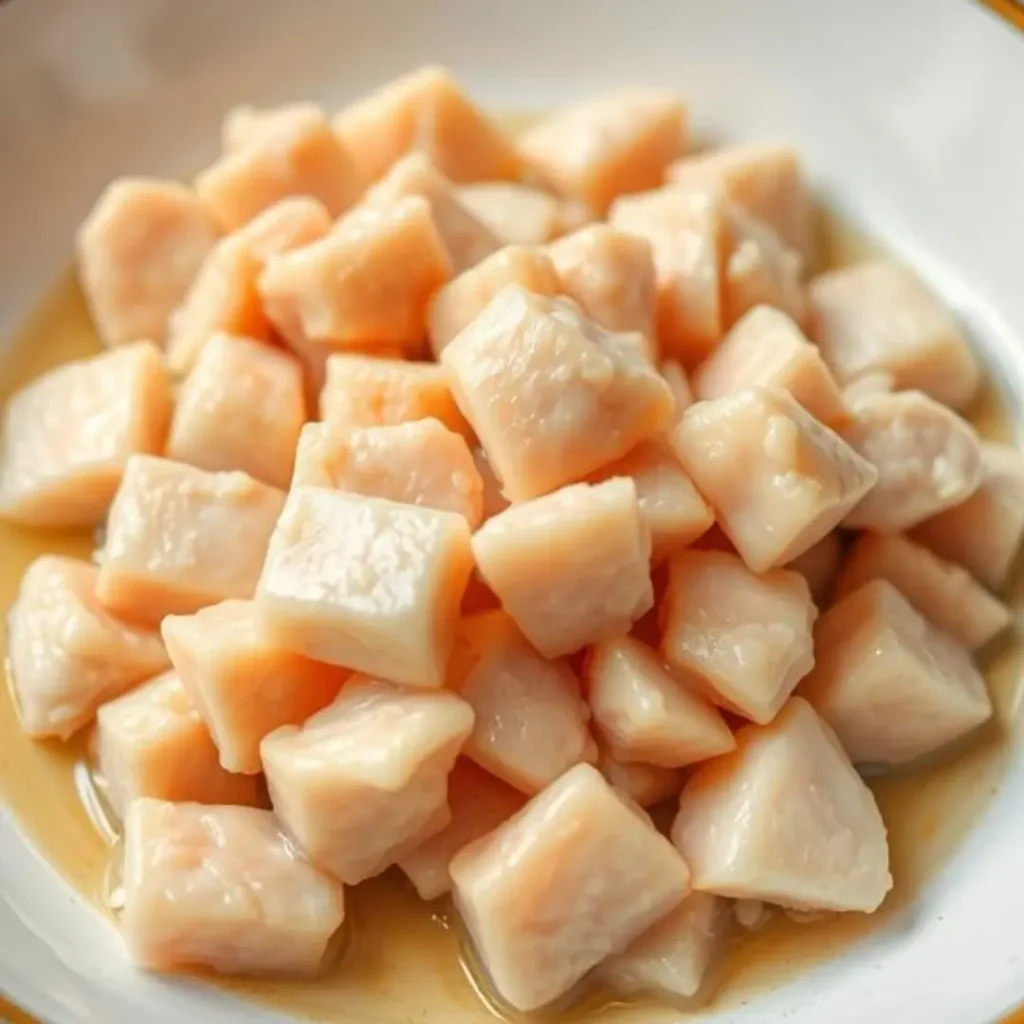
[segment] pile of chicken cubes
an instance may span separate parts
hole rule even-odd
[[[660,91],[620,91],[554,114],[513,143],[436,67],[401,78],[329,118],[312,103],[229,113],[220,157],[191,183],[119,179],[99,199],[77,238],[80,279],[106,352],[48,372],[6,406],[0,474],[0,513],[18,524],[106,529],[94,563],[47,555],[29,567],[9,619],[10,675],[26,732],[61,739],[91,728],[98,774],[125,834],[123,930],[132,957],[152,969],[197,964],[232,972],[314,973],[344,916],[344,891],[397,865],[425,901],[452,892],[481,965],[501,1000],[522,1011],[547,1005],[591,974],[619,991],[691,996],[699,987],[738,899],[809,911],[875,911],[891,886],[885,825],[858,766],[903,766],[950,744],[990,718],[993,707],[972,655],[1007,627],[1011,613],[997,596],[1024,531],[1024,459],[1010,447],[983,443],[961,415],[979,385],[979,367],[952,318],[908,269],[880,260],[814,276],[810,199],[796,155],[784,146],[741,145],[688,156],[685,107]],[[678,801],[670,836],[658,831],[645,808]]]

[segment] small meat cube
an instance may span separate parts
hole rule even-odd
[[[544,494],[592,472],[627,453],[636,443],[667,425],[672,412],[672,393],[630,335],[611,334],[584,318],[571,302],[534,295],[512,284],[496,296],[486,308],[441,354],[457,403],[474,428],[510,499],[518,501]]]
[[[719,523],[751,569],[758,573],[793,560],[828,534],[873,487],[879,471],[835,433],[815,419],[789,393],[754,386],[716,400],[694,404],[669,436],[686,472],[715,511]]]
[[[755,576],[738,557],[730,553],[692,549],[678,553],[671,559],[669,583],[662,607],[663,623],[662,652],[669,664],[721,706],[762,724],[772,721],[799,681],[815,665],[812,630],[817,614],[805,579],[797,573],[782,569]]]
[[[100,606],[94,595],[98,569],[88,562],[46,554],[36,559],[27,569],[7,619],[7,656],[11,689],[23,731],[34,737],[55,736],[65,740],[92,719],[98,706],[170,666],[158,634],[119,621]]]
[[[457,188],[456,194],[461,203],[486,225],[507,245],[541,245],[583,225],[591,218],[589,212],[583,204],[565,200],[542,190],[518,183],[495,181],[465,185]]]
[[[268,108],[256,108],[250,105],[239,105],[229,109],[222,120],[221,135],[221,144],[223,153],[230,153],[246,148],[261,139],[267,131],[278,131],[282,125],[302,124],[322,115],[322,110],[317,104],[306,101],[299,101]]]
[[[103,354],[59,365],[16,392],[6,403],[0,435],[0,518],[28,525],[57,527],[94,526],[102,519],[120,483],[128,456],[135,452],[156,453],[163,449],[172,407],[171,384],[163,368],[160,352],[151,342],[142,341]]]
[[[473,537],[472,546],[479,572],[531,643],[545,658],[572,653],[587,645],[624,632],[654,605],[649,565],[651,536],[638,503],[634,482],[623,477],[596,484],[578,484],[510,508],[488,521]]]
[[[856,404],[853,422],[843,430],[843,439],[877,469],[877,479],[871,491],[844,519],[844,526],[887,532],[901,532],[967,500],[982,484],[984,469],[979,438],[969,423],[920,391],[863,395]]]
[[[459,758],[448,779],[448,801],[451,818],[449,825],[429,838],[413,852],[402,858],[398,866],[409,878],[421,899],[434,900],[450,891],[452,884],[449,868],[450,861],[463,847],[494,829],[522,808],[526,798],[519,792],[465,758]]]
[[[615,92],[567,107],[529,129],[520,140],[520,150],[531,164],[564,195],[581,200],[598,214],[603,214],[618,195],[651,189],[663,183],[666,167],[683,153],[686,143],[687,115],[683,103],[673,95],[657,91],[632,89]]]
[[[952,317],[910,270],[886,260],[859,264],[820,275],[811,282],[812,336],[841,384],[846,384],[866,373],[880,370],[893,374],[896,390],[916,389],[955,409],[965,408],[976,392],[981,373],[971,349]]]
[[[470,99],[446,70],[436,66],[426,66],[391,82],[345,107],[334,117],[334,128],[367,180],[377,180],[401,157],[412,151],[424,152],[443,174],[455,182],[495,180],[517,180],[521,172],[521,160],[511,143]]]
[[[414,686],[441,686],[452,646],[460,602],[472,569],[469,526],[460,514],[313,487],[293,488],[271,539],[256,595],[268,641],[319,660]]]
[[[872,579],[885,579],[898,589],[926,619],[970,649],[981,648],[1010,625],[1011,613],[1007,606],[991,594],[960,566],[944,560],[925,547],[901,535],[861,534],[847,558],[838,584],[838,596],[842,597],[853,592]]]
[[[432,418],[394,425],[367,427],[349,427],[336,423],[309,423],[303,428],[299,442],[292,486],[310,486],[336,489],[356,494],[458,513],[465,517],[472,530],[482,522],[483,484],[465,439]]]
[[[99,707],[95,737],[97,765],[106,784],[104,792],[115,813],[123,819],[133,801],[141,797],[208,804],[258,804],[262,793],[256,777],[230,773],[219,764],[217,748],[177,673],[170,671]]]
[[[543,1006],[568,991],[587,971],[613,952],[621,950],[680,903],[689,890],[689,875],[685,862],[639,810],[625,802],[591,765],[577,765],[528,803],[526,807],[489,834],[465,847],[450,864],[454,896],[483,966],[501,997],[520,1012]]]
[[[78,233],[77,243],[78,274],[98,334],[105,344],[115,346],[147,338],[160,343],[164,338],[169,316],[185,295],[206,256],[217,241],[218,229],[197,196],[181,184],[140,178],[127,178],[114,181],[102,194]]]
[[[502,492],[502,485],[482,448],[476,446],[473,450],[473,458],[483,484],[483,519],[487,520],[508,508],[510,503],[504,496]]]
[[[892,886],[886,830],[873,795],[854,768],[833,732],[804,700],[793,698],[770,725],[749,725],[738,731],[736,751],[699,767],[684,787],[671,837],[690,867],[694,889],[739,899],[763,900],[799,910],[876,911]]]
[[[192,370],[180,388],[167,446],[167,457],[208,470],[241,470],[274,487],[287,488],[291,477],[299,435],[306,417],[302,371],[298,362],[289,354],[245,337],[217,333],[203,347]]]
[[[157,969],[200,965],[223,973],[315,975],[331,938],[344,920],[343,888],[308,864],[281,830],[272,812],[250,808],[201,806],[144,799],[133,804],[125,824],[125,904],[120,923],[130,955],[138,964]]]
[[[448,825],[447,780],[460,748],[473,727],[473,710],[457,696],[445,690],[413,691],[382,681],[359,676],[346,684],[337,700],[300,727],[284,726],[263,739],[261,751],[274,810],[311,861],[349,885],[377,875],[418,848],[422,842]]]
[[[929,624],[887,579],[874,579],[836,603],[822,618],[815,633],[817,665],[801,688],[801,693],[833,727],[853,762],[899,764],[913,761],[951,743],[989,719],[993,711],[985,685],[967,650],[949,635]]]
[[[598,768],[611,785],[640,806],[646,809],[678,795],[684,783],[685,773],[683,769],[668,768],[636,762],[622,762],[615,759],[607,748],[598,743]]]
[[[577,763],[594,760],[596,753],[588,727],[590,711],[581,695],[579,680],[564,659],[547,660],[533,649],[503,610],[473,615],[462,622],[447,683],[471,705],[475,713],[475,727],[462,752],[489,772],[526,794],[537,793]]]
[[[678,422],[687,409],[694,403],[694,397],[689,379],[683,366],[678,360],[666,360],[661,364],[660,371],[671,389],[675,402],[675,416],[673,423]]]
[[[228,771],[255,775],[262,771],[259,746],[264,736],[283,725],[298,725],[335,700],[346,673],[274,646],[263,633],[253,601],[228,600],[186,616],[166,616],[160,628],[172,663],[219,751],[219,763]]]
[[[142,455],[130,457],[108,518],[105,544],[98,556],[100,565],[96,594],[105,607],[141,622],[157,623],[167,614],[187,614],[227,598],[247,598],[253,595],[273,527],[283,505],[284,494],[240,472],[210,473],[172,461]]]
[[[786,568],[796,572],[803,576],[807,582],[814,602],[819,608],[827,606],[831,601],[839,574],[843,550],[843,546],[838,533],[834,531],[828,534],[805,552],[786,565]]]

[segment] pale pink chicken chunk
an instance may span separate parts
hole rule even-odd
[[[458,199],[465,206],[506,244],[541,245],[581,226],[592,217],[585,205],[575,201],[567,200],[534,187],[514,182],[494,181],[463,185],[455,190]]]
[[[274,811],[311,861],[349,885],[381,873],[419,847],[422,842],[448,825],[447,780],[460,749],[473,727],[473,711],[463,700],[446,690],[413,691],[376,679],[357,677],[346,685],[335,702],[308,720],[303,727],[285,726],[263,739],[261,751]]]
[[[812,597],[819,608],[827,606],[830,602],[838,580],[843,553],[843,545],[838,532],[834,530],[785,566],[788,569],[797,572],[804,577],[808,584]]]
[[[603,775],[614,788],[642,807],[649,808],[679,794],[685,779],[685,769],[670,768],[638,762],[624,762],[616,760],[607,748],[599,743],[597,766]]]
[[[50,370],[12,395],[5,404],[0,435],[0,518],[28,525],[57,527],[94,526],[102,519],[121,481],[127,459],[133,453],[159,453],[164,447],[172,405],[171,384],[162,366],[160,351],[150,342],[142,341],[90,358],[69,362]]]
[[[105,611],[94,596],[98,570],[91,563],[45,554],[28,567],[7,618],[7,654],[10,685],[23,731],[34,737],[54,736],[65,739],[92,720],[98,706],[170,666],[158,634],[124,623]]]
[[[929,624],[887,579],[874,579],[836,603],[822,618],[816,631],[817,665],[800,692],[832,726],[853,762],[897,764],[913,761],[951,743],[989,719],[994,711],[985,684],[968,651],[949,635]]]
[[[473,537],[472,546],[479,572],[528,639],[546,658],[569,654],[587,645],[624,632],[654,605],[649,567],[650,533],[639,506],[635,485],[627,478],[617,478],[601,483],[572,485],[550,495],[513,506],[488,521]]]
[[[330,940],[344,920],[343,888],[307,863],[269,811],[238,807],[214,807],[142,799],[133,804],[126,819],[124,879],[125,903],[120,923],[131,958],[141,965],[160,970],[184,966],[202,966],[224,973],[316,975]]]
[[[799,910],[876,911],[892,886],[885,826],[873,795],[854,768],[832,730],[803,699],[793,698],[771,724],[746,726],[737,733],[737,751],[699,767],[683,789],[671,837],[691,868],[693,889],[739,899],[763,900]]]

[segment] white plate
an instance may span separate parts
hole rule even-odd
[[[523,0],[495,5],[472,0],[337,2],[115,0],[11,0],[0,9],[0,334],[5,334],[66,261],[73,230],[103,184],[118,172],[189,174],[214,154],[220,114],[229,104],[314,97],[331,107],[367,87],[428,60],[448,64],[487,105],[521,110],[548,106],[617,83],[664,84],[689,97],[701,131],[744,138],[787,139],[799,146],[821,191],[919,268],[967,323],[1018,410],[1024,407],[1024,177],[1024,38],[969,0],[861,0],[844,4],[807,0],[642,0]],[[867,1020],[976,1024],[991,1021],[1024,994],[1024,762],[1017,759],[981,823],[910,914],[845,956],[744,1008],[720,1012],[707,1020],[747,1024],[784,1018],[791,1024],[862,1024]],[[279,1020],[203,987],[145,977],[126,966],[115,933],[24,844],[13,821],[0,819],[0,988],[48,1021],[173,1024],[190,1018],[216,1024]]]

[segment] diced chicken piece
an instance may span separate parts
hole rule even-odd
[[[571,653],[600,640],[625,632],[654,605],[650,572],[650,533],[638,503],[635,485],[630,479],[616,478],[602,483],[572,485],[545,497],[515,505],[488,521],[473,537],[472,546],[478,570],[533,646],[548,658]]]
[[[806,581],[796,572],[777,569],[759,576],[746,567],[741,559],[731,553],[691,549],[677,554],[671,559],[669,585],[662,605],[663,625],[662,654],[683,678],[702,688],[716,703],[761,724],[770,723],[798,683],[814,666],[813,626],[817,615]]]
[[[752,570],[759,572],[793,561],[829,533],[873,487],[879,471],[835,433],[815,419],[789,393],[754,386],[726,397],[693,405],[669,436],[686,472],[715,511],[718,522]]]
[[[463,751],[466,756],[522,792],[533,795],[580,761],[593,761],[597,755],[588,727],[590,712],[581,695],[579,681],[565,659],[547,660],[535,651],[504,612],[496,610],[469,617],[462,622],[449,671],[448,687],[459,693],[475,710],[475,725]]]
[[[279,131],[282,125],[307,123],[315,117],[322,117],[322,110],[317,104],[306,101],[299,101],[268,108],[256,108],[250,105],[239,105],[229,109],[222,120],[221,133],[221,145],[224,153],[230,153],[246,148],[261,139],[268,132]]]
[[[91,358],[73,361],[54,368],[16,392],[6,403],[0,435],[0,518],[32,526],[66,527],[95,525],[102,519],[121,481],[127,459],[133,453],[157,453],[164,447],[172,405],[171,386],[156,346],[144,340]]]
[[[123,819],[133,801],[141,797],[206,804],[258,804],[261,798],[260,780],[250,775],[232,774],[219,764],[217,748],[177,673],[170,671],[99,707],[95,737],[96,763],[105,782],[105,795],[117,815]]]
[[[281,200],[291,196],[310,196],[322,202],[332,217],[336,217],[349,208],[359,196],[364,182],[351,157],[334,133],[325,115],[317,108],[294,110],[291,116],[263,121],[243,146],[227,153],[195,178],[195,187],[201,199],[226,230],[233,231]]]
[[[909,269],[887,261],[875,261],[835,270],[815,278],[810,285],[812,316],[812,336],[841,384],[846,384],[872,370],[892,373],[897,390],[916,389],[957,410],[969,404],[980,382],[980,369],[966,339],[947,310]]]
[[[694,396],[688,376],[682,364],[677,360],[666,360],[661,364],[660,371],[671,389],[675,402],[675,416],[673,422],[678,422],[684,413],[694,403]]]
[[[502,492],[502,485],[482,448],[476,446],[472,453],[477,470],[481,477],[483,488],[482,496],[483,506],[483,519],[487,520],[508,508],[510,503],[504,496]]]
[[[284,489],[289,486],[299,435],[306,417],[301,366],[291,355],[248,338],[220,333],[212,336],[200,351],[194,367],[180,389],[167,445],[167,457],[208,470],[241,470],[270,485]]]
[[[787,314],[763,304],[752,309],[737,322],[720,345],[694,375],[693,387],[698,400],[708,400],[724,397],[751,385],[786,390],[813,416],[828,426],[838,428],[848,422],[850,416],[834,378],[815,347],[805,337],[796,323]]]
[[[379,676],[412,686],[441,686],[452,647],[461,598],[471,572],[470,529],[460,514],[313,487],[296,487],[291,492],[273,534],[257,591],[257,601],[268,641],[324,662]]]
[[[849,408],[853,408],[863,396],[881,393],[890,393],[896,390],[894,375],[885,371],[870,371],[857,377],[842,389],[843,400]]]
[[[951,743],[989,719],[993,709],[985,685],[967,650],[949,635],[929,624],[886,579],[874,579],[836,603],[821,619],[815,634],[817,665],[800,692],[832,726],[853,762],[895,764],[913,761]]]
[[[804,700],[793,698],[771,724],[746,726],[737,733],[737,751],[699,767],[684,788],[671,837],[690,867],[694,889],[740,899],[762,900],[801,910],[876,911],[892,886],[886,830],[873,795],[856,771],[833,732]]]
[[[389,426],[349,427],[336,423],[309,423],[303,429],[299,442],[292,486],[310,486],[336,489],[356,494],[458,513],[465,517],[472,530],[482,522],[483,484],[465,439],[431,418]]]
[[[262,212],[236,231],[233,236],[247,247],[261,266],[272,256],[306,246],[320,239],[330,231],[333,225],[333,220],[324,203],[312,196],[298,195],[284,198]]]
[[[158,634],[119,621],[100,606],[94,595],[98,569],[88,562],[46,554],[36,559],[27,569],[7,619],[7,654],[10,685],[22,729],[32,737],[56,736],[64,740],[92,720],[98,706],[170,666]]]
[[[683,103],[676,96],[658,91],[632,89],[615,92],[570,106],[535,125],[519,139],[520,150],[531,164],[564,195],[581,200],[598,214],[603,214],[618,195],[654,188],[663,182],[666,167],[685,151],[688,117]]]
[[[638,442],[667,425],[673,404],[669,387],[647,359],[634,336],[609,333],[581,316],[574,304],[529,293],[512,284],[497,295],[485,309],[441,354],[457,403],[476,432],[510,499],[518,501],[544,494],[592,472],[627,453]]]
[[[593,767],[579,764],[533,799],[521,811],[487,835],[464,848],[450,863],[455,899],[484,968],[499,995],[518,1011],[529,1011],[545,1005],[569,990],[584,974],[610,954],[620,951],[681,902],[689,890],[689,873],[682,858],[641,813],[619,796]]]
[[[805,552],[786,565],[786,568],[796,572],[803,576],[807,582],[814,602],[819,608],[825,607],[830,603],[838,579],[843,551],[843,547],[838,533],[834,531],[828,534]]]
[[[228,771],[255,775],[262,771],[259,746],[264,736],[283,725],[298,725],[335,700],[346,673],[274,646],[263,633],[253,601],[228,600],[188,616],[167,616],[160,628],[172,663],[219,751],[219,763]],[[176,799],[199,799],[181,796]]]
[[[241,807],[212,807],[144,799],[133,804],[125,824],[124,910],[120,922],[130,955],[138,963],[156,970],[196,965],[231,974],[316,975],[331,937],[344,919],[343,888],[308,864],[281,830],[274,815],[268,811]]]
[[[511,143],[470,99],[446,70],[436,66],[426,66],[391,82],[345,107],[334,117],[334,127],[362,173],[368,180],[376,180],[406,153],[417,151],[426,154],[445,175],[456,182],[518,179],[521,172],[521,160]]]
[[[409,878],[421,899],[434,900],[450,891],[452,884],[449,868],[450,861],[465,846],[494,829],[522,808],[526,798],[519,792],[465,758],[459,758],[448,778],[448,799],[451,821],[444,829],[430,837],[413,852],[402,858],[398,865]]]
[[[878,393],[862,396],[855,405],[853,422],[843,430],[843,439],[879,471],[872,491],[844,518],[844,526],[887,532],[901,532],[967,500],[983,482],[984,469],[979,438],[973,428],[956,414],[918,390],[893,393]]]
[[[78,233],[77,244],[78,275],[97,331],[104,344],[115,346],[147,338],[160,343],[164,338],[169,316],[185,295],[206,256],[217,241],[218,229],[195,193],[180,184],[141,178],[122,178],[112,183],[102,194]]]
[[[157,623],[167,614],[186,614],[228,598],[247,598],[253,595],[272,531],[283,504],[284,494],[240,472],[210,473],[179,463],[142,455],[130,457],[108,518],[105,545],[99,554],[100,568],[95,594],[107,608],[141,622]]]
[[[590,213],[582,203],[565,200],[549,193],[520,183],[496,181],[465,185],[458,188],[456,194],[462,204],[484,223],[507,245],[541,245],[583,225],[590,219]]]
[[[615,759],[607,748],[598,743],[598,768],[611,785],[643,808],[653,806],[678,795],[684,783],[685,773],[683,769],[668,768],[637,762],[622,762]]]
[[[838,584],[838,597],[844,597],[872,579],[885,579],[898,589],[926,619],[970,649],[982,647],[1005,629],[1011,621],[1010,609],[991,594],[960,566],[944,560],[925,547],[901,535],[861,534],[847,558]]]
[[[414,195],[384,209],[359,208],[341,220],[327,237],[303,248],[270,258],[258,282],[266,314],[292,347],[301,352],[311,347],[365,349],[392,343],[411,350],[419,349],[425,334],[428,305],[433,293],[451,277],[450,261],[426,200]]]
[[[448,825],[447,779],[460,749],[473,727],[473,711],[462,699],[445,690],[415,691],[361,676],[349,682],[335,702],[308,720],[303,727],[285,726],[264,738],[261,751],[274,810],[311,861],[349,885],[377,875],[415,850],[422,842]]]

